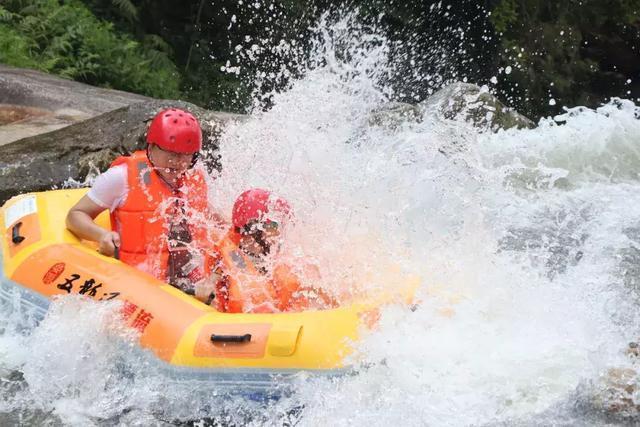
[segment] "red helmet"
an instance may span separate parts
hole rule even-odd
[[[148,144],[155,144],[165,150],[180,153],[194,153],[200,151],[202,147],[202,134],[200,126],[196,118],[190,113],[184,110],[174,108],[170,108],[161,111],[154,117],[147,131],[146,140]]]
[[[258,220],[266,222],[270,222],[275,220],[272,215],[266,215],[271,212],[284,219],[290,216],[291,212],[290,206],[284,199],[278,198],[273,198],[269,191],[262,189],[251,189],[242,193],[237,199],[234,204],[232,212],[232,222],[234,227],[241,229],[254,220]]]

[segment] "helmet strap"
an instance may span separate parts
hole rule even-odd
[[[196,167],[195,166],[197,162],[200,157],[200,152],[197,152],[193,153],[193,156],[190,167],[189,167],[190,169],[194,167]]]

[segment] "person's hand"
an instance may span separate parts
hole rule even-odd
[[[250,313],[254,313],[258,314],[259,313],[264,314],[275,313],[279,311],[275,306],[274,304],[268,301],[261,303],[254,306],[249,310]]]
[[[212,293],[214,293],[216,283],[220,280],[221,276],[218,272],[213,272],[210,276],[194,284],[195,293],[195,297],[199,300],[206,303],[209,299]]]
[[[108,256],[114,256],[116,249],[120,247],[120,237],[118,233],[113,231],[105,231],[99,241],[99,247],[98,251],[102,254]]]

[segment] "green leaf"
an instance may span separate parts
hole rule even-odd
[[[112,0],[113,5],[116,6],[121,16],[131,22],[138,20],[138,12],[134,4],[129,0]]]

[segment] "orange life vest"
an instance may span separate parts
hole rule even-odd
[[[215,299],[216,307],[219,311],[235,313],[248,312],[277,312],[276,301],[277,295],[272,283],[260,272],[256,268],[249,258],[239,248],[239,235],[231,230],[218,245],[220,260],[219,268],[223,277],[216,285],[215,291],[216,295]]]
[[[182,226],[186,225],[191,240],[186,248],[182,246],[176,249],[199,252],[193,262],[198,264],[191,272],[194,282],[205,275],[207,266],[211,264],[211,257],[216,255],[211,243],[214,239],[208,230],[208,210],[207,187],[203,172],[197,168],[191,169],[183,176],[179,190],[171,189],[154,170],[144,151],[136,151],[130,156],[116,158],[111,167],[123,164],[127,166],[128,193],[123,205],[111,212],[112,229],[119,233],[121,241],[119,251],[120,259],[124,262],[151,274],[160,280],[171,282],[169,267],[170,253],[175,245],[169,238],[170,228],[178,222]]]
[[[303,288],[297,275],[285,264],[277,264],[272,272],[259,270],[251,260],[239,247],[240,235],[231,230],[218,246],[219,254],[219,268],[223,278],[216,284],[215,295],[215,305],[219,311],[236,313],[245,312],[284,312],[301,311],[311,308],[327,308],[335,305],[333,301],[323,293],[310,289]],[[310,300],[301,292],[306,290],[322,300],[319,305]]]

